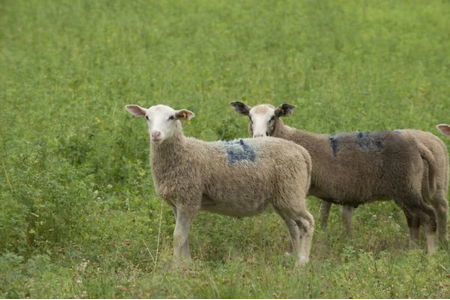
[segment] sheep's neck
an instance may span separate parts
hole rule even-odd
[[[274,125],[274,129],[272,135],[273,137],[277,137],[290,140],[292,139],[292,135],[293,129],[290,127],[284,124],[282,120],[278,118],[275,123]]]
[[[182,132],[181,125],[177,124],[173,136],[165,140],[160,144],[156,144],[151,142],[151,150],[150,157],[151,165],[154,172],[157,169],[166,170],[174,167],[179,163],[183,156],[185,140],[185,138]]]
[[[309,151],[315,151],[316,147],[317,149],[326,148],[324,146],[328,144],[328,140],[324,135],[311,133],[307,131],[293,128],[285,125],[281,119],[277,119],[277,122],[274,127],[274,131],[272,136],[285,139],[290,140],[305,147]]]

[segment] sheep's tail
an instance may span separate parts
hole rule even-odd
[[[427,176],[428,180],[425,181],[424,184],[428,183],[428,186],[422,187],[428,189],[428,196],[431,198],[436,192],[437,188],[436,177],[438,166],[436,166],[436,161],[435,161],[433,153],[426,146],[421,143],[419,143],[419,148],[422,159],[426,161],[428,166],[428,172]]]

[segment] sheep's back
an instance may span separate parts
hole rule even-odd
[[[200,154],[203,158],[198,166],[198,176],[202,177],[204,185],[203,187],[204,197],[208,198],[215,203],[226,203],[231,206],[230,199],[241,203],[246,203],[253,208],[264,203],[269,203],[275,199],[285,199],[291,197],[292,193],[297,193],[299,198],[305,196],[309,187],[311,164],[311,160],[307,151],[302,147],[291,142],[280,139],[267,137],[255,139],[239,139],[234,141],[222,142],[204,143]]]
[[[356,132],[341,133],[329,136],[321,135],[319,139],[321,147],[317,145],[311,153],[313,161],[313,173],[311,194],[326,199],[349,202],[353,201],[357,204],[372,200],[391,198],[392,191],[408,181],[414,181],[417,174],[423,173],[423,165],[419,150],[418,142],[415,137],[400,130],[395,131]]]

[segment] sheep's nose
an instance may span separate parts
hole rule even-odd
[[[151,135],[153,139],[158,138],[161,134],[161,132],[157,131],[153,131]]]
[[[264,135],[262,134],[257,134],[253,135],[253,138],[264,137]]]

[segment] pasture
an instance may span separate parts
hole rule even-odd
[[[247,137],[247,119],[239,116],[227,104],[232,101],[243,101],[249,104],[270,103],[277,106],[284,102],[296,105],[297,109],[284,121],[288,125],[314,132],[333,134],[346,131],[367,131],[412,128],[433,132],[450,146],[450,142],[435,129],[436,124],[450,122],[450,2],[439,0],[364,0],[316,1],[310,0],[264,1],[186,0],[150,1],[100,0],[4,0],[0,4],[0,298],[447,298],[450,293],[450,249],[445,245],[433,256],[426,256],[424,243],[416,250],[408,250],[408,230],[403,212],[393,202],[376,202],[357,208],[353,217],[354,231],[352,239],[345,236],[338,206],[333,206],[327,230],[319,227],[319,200],[308,196],[308,208],[317,220],[309,265],[299,268],[293,267],[295,258],[283,255],[288,249],[289,235],[282,220],[271,209],[258,217],[237,219],[206,213],[197,216],[190,232],[190,245],[194,262],[189,269],[180,270],[169,267],[172,251],[172,235],[175,223],[171,209],[155,194],[149,164],[149,139],[145,122],[132,117],[124,109],[125,104],[136,104],[146,107],[160,103],[193,111],[197,116],[183,128],[185,135],[211,141]]]

